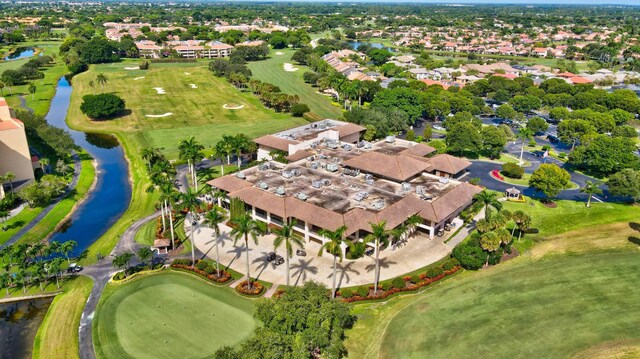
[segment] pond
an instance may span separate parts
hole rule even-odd
[[[34,56],[35,52],[35,48],[25,47],[19,47],[15,49],[16,50],[4,58],[5,61],[17,60]]]
[[[54,297],[46,298],[27,300],[10,303],[0,304],[0,358],[24,359],[31,358],[33,343],[39,327]]]
[[[372,48],[381,49],[386,49],[390,51],[392,51],[392,49],[388,47],[387,47],[381,43],[364,42],[354,41],[349,43],[356,51],[362,45],[368,45],[372,47]]]
[[[72,130],[67,126],[66,120],[72,89],[71,85],[64,77],[59,80],[57,90],[46,118],[49,124],[69,131],[76,144],[86,150],[97,161],[97,180],[95,188],[88,196],[76,209],[70,219],[65,222],[60,230],[52,235],[51,240],[61,242],[74,239],[78,244],[73,255],[81,253],[100,237],[117,221],[127,208],[131,198],[131,186],[128,179],[128,166],[124,156],[124,151],[115,137],[107,134],[88,133]]]

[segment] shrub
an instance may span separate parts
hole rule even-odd
[[[438,276],[444,273],[444,271],[442,267],[433,267],[428,269],[426,274],[427,278],[433,278]]]
[[[473,238],[467,242],[464,242],[455,247],[453,251],[452,256],[457,259],[462,267],[466,269],[470,269],[475,270],[480,268],[484,265],[486,258],[486,253],[482,249],[479,244],[479,239],[477,238]]]
[[[303,118],[309,122],[315,122],[320,121],[324,119],[323,117],[313,112],[306,112],[303,114]]]
[[[196,263],[195,267],[199,270],[205,270],[205,268],[209,266],[208,263],[207,263],[203,261],[200,261]]]
[[[358,242],[349,248],[349,252],[347,254],[347,258],[350,259],[357,259],[363,257],[366,249],[366,245],[362,242]]]
[[[389,282],[379,283],[379,289],[382,289],[383,291],[387,291],[393,288],[394,287],[392,283]]]
[[[512,178],[522,178],[524,174],[524,168],[514,163],[505,163],[502,167],[502,174],[507,177]]]
[[[450,258],[449,261],[451,263],[455,266],[458,266],[460,264],[458,260],[455,258]]]
[[[420,282],[421,280],[420,276],[418,275],[413,275],[412,277],[411,275],[410,281],[411,283],[416,284]]]
[[[343,298],[347,299],[352,298],[354,293],[350,290],[349,289],[345,289],[340,291],[340,296]]]
[[[401,289],[406,287],[406,283],[404,279],[399,277],[398,278],[394,278],[391,283],[394,288],[396,288]]]
[[[150,62],[148,61],[142,61],[139,66],[139,69],[142,70],[148,70],[149,68]]]
[[[567,156],[568,155],[564,152],[560,152],[558,155],[559,158],[566,158]]]
[[[414,141],[415,139],[415,131],[413,129],[409,129],[406,134],[406,140],[409,141]]]
[[[125,109],[125,102],[119,97],[113,94],[100,94],[96,95],[87,95],[83,96],[83,101],[80,108],[83,113],[93,119],[108,119],[119,115],[123,113]]]
[[[363,297],[367,297],[369,293],[369,288],[367,287],[368,286],[358,287],[357,292],[358,296]]]
[[[446,271],[448,271],[454,268],[455,266],[452,262],[452,261],[448,260],[450,261],[446,261],[442,266],[442,268]]]
[[[296,103],[291,106],[291,114],[295,117],[303,117],[304,114],[310,111],[308,105],[301,103]]]
[[[216,270],[213,266],[209,265],[204,268],[204,272],[209,275],[216,273]]]
[[[499,250],[492,252],[489,253],[488,262],[489,265],[494,265],[499,264],[504,250],[500,249]]]
[[[257,281],[252,281],[251,284],[251,290],[247,289],[248,283],[249,282],[245,280],[236,286],[236,291],[242,294],[247,295],[256,296],[261,294],[264,288],[262,284]]]

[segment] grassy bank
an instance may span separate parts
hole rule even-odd
[[[82,312],[94,282],[88,277],[84,276],[80,276],[65,284],[64,292],[56,297],[50,307],[38,331],[34,342],[33,351],[33,358],[62,359],[79,358],[78,329]]]

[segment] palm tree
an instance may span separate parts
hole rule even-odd
[[[88,84],[89,86],[93,90],[94,96],[95,94],[95,84],[93,80],[90,80]]]
[[[73,240],[68,240],[70,241],[63,242],[61,245],[60,249],[62,253],[64,253],[65,256],[69,266],[70,264],[70,260],[69,255],[77,245],[77,242]]]
[[[213,148],[213,153],[211,156],[211,160],[220,159],[221,163],[220,165],[221,175],[224,176],[224,160],[229,154],[227,151],[226,144],[222,141],[220,141],[216,143],[216,144]]]
[[[214,230],[215,239],[216,257],[216,268],[217,276],[220,277],[220,273],[219,264],[220,260],[219,253],[219,245],[220,229],[220,225],[226,220],[226,216],[224,214],[224,209],[218,206],[214,206],[211,211],[207,212],[204,217],[205,222],[210,228]]]
[[[581,193],[586,193],[588,196],[588,200],[586,206],[588,208],[590,208],[591,200],[592,196],[596,194],[602,194],[602,190],[599,187],[600,183],[593,183],[592,181],[588,180],[587,180],[584,185],[580,190]]]
[[[240,239],[244,239],[245,244],[246,262],[246,273],[248,285],[248,289],[250,292],[252,285],[250,274],[249,249],[249,237],[257,244],[258,236],[263,234],[265,232],[264,227],[262,222],[255,221],[247,212],[238,217],[231,220],[234,227],[231,232],[231,235],[234,239],[234,245]]]
[[[516,136],[518,139],[522,139],[521,153],[520,156],[519,163],[521,166],[524,162],[523,161],[523,157],[525,142],[532,139],[534,135],[533,131],[531,129],[524,127],[522,127]]]
[[[16,176],[13,172],[7,171],[9,172],[6,172],[3,178],[5,179],[3,180],[9,182],[12,194],[13,192],[13,180],[14,180]]]
[[[60,288],[59,281],[60,272],[62,267],[63,260],[60,258],[56,258],[52,260],[51,260],[48,267],[48,271],[49,273],[53,273],[55,276],[56,281],[56,285],[58,289]]]
[[[104,87],[107,82],[108,82],[108,78],[102,73],[99,73],[96,77],[96,83],[100,85],[101,87],[102,92],[104,92]]]
[[[409,236],[416,232],[418,225],[422,224],[423,222],[423,218],[417,215],[411,215],[405,222],[407,226]]]
[[[161,200],[164,205],[165,212],[167,212],[171,236],[172,249],[175,249],[175,243],[174,224],[172,212],[172,204],[176,197],[176,192],[174,187],[172,183],[167,182],[160,185],[161,196]]]
[[[152,269],[153,265],[153,251],[148,247],[141,247],[137,252],[136,254],[137,256],[143,264],[144,265],[147,261],[151,259],[150,263],[149,264],[149,269]]]
[[[0,208],[0,220],[2,220],[3,227],[3,231],[7,230],[6,229],[6,219],[9,215],[9,211],[3,208]]]
[[[225,154],[227,160],[227,164],[230,164],[230,155],[234,152],[235,146],[235,137],[227,135],[223,135],[221,140],[216,144],[217,150],[218,151]],[[219,149],[217,148],[220,147]]]
[[[35,85],[36,84],[30,83],[28,87],[28,90],[31,95],[32,100],[34,99],[34,95],[37,89]]]
[[[20,268],[15,274],[14,283],[22,285],[23,293],[26,293],[27,279],[27,272],[22,268]]]
[[[195,245],[194,240],[195,224],[197,224],[196,217],[197,210],[200,208],[200,203],[197,197],[197,193],[188,188],[186,192],[180,194],[179,198],[181,202],[180,204],[180,208],[187,211],[191,218],[191,231],[190,236],[191,238],[192,268],[195,264]]]
[[[39,159],[39,163],[44,173],[46,174],[47,172],[46,168],[49,166],[50,162],[50,161],[48,158],[44,157],[40,158]]]
[[[255,150],[255,143],[248,137],[244,134],[239,134],[234,137],[234,151],[237,157],[237,165],[239,170],[241,166],[241,155],[244,153],[251,152]]]
[[[125,278],[127,277],[127,272],[131,258],[133,257],[133,254],[129,252],[126,252],[114,257],[112,264],[115,267],[123,270]]]
[[[293,253],[293,248],[292,243],[299,247],[303,247],[304,241],[302,237],[295,232],[295,226],[297,222],[293,219],[282,225],[282,227],[274,230],[276,237],[274,240],[274,249],[278,249],[283,243],[285,247],[286,277],[286,285],[289,286],[290,284],[290,269],[289,260]]]
[[[38,282],[40,290],[43,291],[44,289],[42,285],[42,281],[46,278],[44,267],[39,263],[37,263],[31,267],[30,270],[33,279],[34,277]]]
[[[11,282],[11,277],[9,273],[7,272],[5,272],[0,275],[0,288],[4,288],[6,292],[6,296],[10,295],[9,294],[9,289]]]
[[[474,196],[475,200],[483,205],[485,209],[485,220],[490,218],[489,206],[493,207],[500,212],[502,205],[497,199],[497,195],[498,196],[496,192],[491,192],[484,190]]]
[[[205,147],[197,141],[194,136],[188,138],[180,141],[178,148],[179,150],[179,158],[183,160],[187,160],[188,164],[189,172],[191,174],[195,189],[197,192],[197,179],[195,167],[195,163],[203,157],[201,152]]]
[[[381,245],[388,245],[389,239],[391,233],[386,228],[386,221],[382,221],[378,223],[369,223],[371,227],[371,234],[367,235],[364,240],[369,243],[372,242],[374,243],[375,266],[374,275],[374,293],[377,293],[379,277],[379,254]]]
[[[500,247],[501,243],[501,239],[494,230],[483,234],[480,240],[480,245],[482,249],[489,252],[493,252],[497,251]],[[488,264],[489,256],[488,254],[486,263]]]
[[[520,210],[513,212],[513,220],[514,220],[519,231],[518,240],[518,241],[521,239],[522,231],[529,228],[531,223],[531,217],[524,212]]]
[[[335,299],[336,285],[337,263],[338,257],[342,262],[342,250],[341,246],[344,240],[345,234],[347,230],[347,227],[343,225],[334,231],[330,231],[324,229],[319,232],[322,236],[326,238],[327,240],[322,246],[317,256],[321,256],[325,250],[331,254],[334,256],[333,264],[332,289],[331,297]]]

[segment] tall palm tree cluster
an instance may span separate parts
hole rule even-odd
[[[11,288],[22,288],[22,292],[26,293],[29,287],[37,284],[42,292],[50,281],[54,280],[58,289],[60,288],[60,280],[63,276],[63,266],[71,264],[70,254],[77,245],[76,241],[71,240],[62,243],[58,242],[52,242],[47,245],[42,243],[28,244],[24,243],[3,247],[0,251],[0,288],[5,290],[7,296]]]
[[[178,198],[178,194],[175,188],[173,181],[176,171],[174,167],[166,158],[162,152],[163,148],[146,148],[141,151],[141,157],[145,160],[152,184],[146,191],[153,192],[157,190],[160,192],[160,203],[163,232],[164,234],[169,226],[171,237],[172,249],[175,249],[175,239],[173,206],[176,202]]]
[[[196,163],[204,158],[202,151],[205,147],[200,143],[196,140],[194,136],[188,138],[180,141],[178,148],[179,150],[179,158],[182,160],[186,160],[188,165],[188,171],[192,182],[197,193],[198,186],[196,168]]]
[[[115,256],[112,262],[113,267],[123,270],[124,277],[126,278],[129,272],[131,259],[134,257],[134,254],[130,252],[125,252],[116,256]],[[149,265],[149,269],[153,269],[153,251],[148,247],[141,247],[136,253],[135,255],[142,263],[144,265],[148,263]]]
[[[276,112],[288,112],[294,104],[299,103],[299,96],[282,93],[279,87],[256,79],[248,80],[249,87],[253,95],[256,95],[265,106],[269,108],[273,108]],[[233,78],[229,78],[231,82],[238,87],[237,80]]]
[[[512,212],[502,209],[502,205],[497,199],[497,193],[484,190],[475,196],[476,202],[484,206],[485,212],[484,218],[476,221],[476,228],[481,235],[480,240],[480,245],[486,252],[496,252],[501,246],[509,244],[512,240],[517,227],[518,231],[518,241],[521,237],[524,230],[530,228],[531,222],[531,217],[524,212],[520,210]],[[507,227],[511,221],[515,222],[510,233]],[[493,214],[491,208],[494,208],[497,212]]]
[[[254,141],[244,134],[238,134],[234,136],[228,135],[223,135],[221,140],[216,143],[213,147],[213,152],[212,159],[220,159],[221,163],[221,174],[224,175],[224,163],[226,159],[227,164],[231,164],[231,156],[235,155],[237,159],[237,166],[239,170],[242,164],[241,161],[241,155],[248,153],[252,153],[256,151],[256,145]]]

